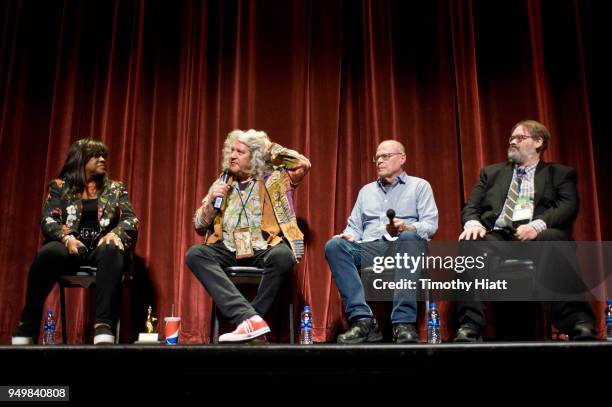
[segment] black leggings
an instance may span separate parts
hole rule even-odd
[[[74,274],[78,271],[80,265],[89,264],[97,267],[96,282],[96,323],[104,323],[113,326],[118,319],[121,299],[121,280],[125,262],[124,255],[114,244],[104,244],[83,256],[70,255],[66,247],[61,242],[53,241],[43,245],[37,254],[29,270],[25,305],[21,317],[24,329],[36,336],[40,326],[44,302],[56,283],[59,276]]]

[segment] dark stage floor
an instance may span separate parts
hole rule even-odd
[[[164,345],[64,346],[50,346],[0,347],[1,373],[0,385],[70,385],[71,400],[89,400],[102,389],[142,400],[166,396],[169,388],[175,398],[205,399],[223,385],[241,393],[245,384],[278,392],[280,385],[293,387],[312,386],[314,392],[323,391],[369,388],[388,385],[397,390],[397,385],[434,387],[442,390],[466,383],[496,383],[513,392],[541,383],[542,377],[554,377],[561,388],[564,382],[588,381],[610,375],[612,363],[612,342],[532,342],[465,344],[418,345],[402,346],[387,344],[340,346],[335,344],[295,345],[270,344],[260,345],[204,345],[168,346]]]

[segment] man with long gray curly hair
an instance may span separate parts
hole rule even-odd
[[[270,153],[269,151],[272,143],[266,133],[262,131],[250,130],[247,131],[235,130],[228,134],[223,146],[222,155],[222,166],[224,170],[230,168],[232,164],[232,148],[235,142],[237,141],[246,146],[251,151],[251,172],[255,178],[262,179],[266,172],[272,171],[272,167],[269,161]]]
[[[230,318],[237,326],[236,330],[219,336],[219,342],[247,342],[271,331],[263,318],[270,309],[286,275],[303,255],[304,250],[303,235],[297,225],[292,193],[311,167],[309,160],[300,154],[270,141],[265,132],[253,130],[234,130],[228,134],[223,146],[222,173],[219,179],[213,183],[195,214],[194,225],[197,233],[205,237],[205,242],[191,247],[186,255],[186,263],[211,296],[221,313]],[[255,298],[251,303],[242,295],[222,269],[231,266],[255,266],[265,269]]]

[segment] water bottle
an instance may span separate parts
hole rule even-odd
[[[45,320],[44,325],[43,344],[48,345],[55,345],[56,327],[56,321],[53,315],[52,310],[48,310],[47,316]]]
[[[441,338],[440,329],[440,315],[437,306],[433,301],[430,304],[428,315],[428,343],[433,344],[437,344],[442,342]]]
[[[300,344],[313,344],[312,335],[312,315],[310,307],[307,304],[301,314]]]
[[[607,339],[608,341],[612,341],[612,300],[608,300],[607,302],[606,313],[606,319],[607,335]]]

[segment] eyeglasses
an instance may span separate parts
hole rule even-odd
[[[520,134],[522,135],[511,135],[509,138],[509,143],[513,143],[511,142],[516,139],[517,143],[521,143],[523,141],[528,138],[533,138],[532,136],[528,135],[524,135]]]
[[[401,155],[405,153],[387,153],[383,154],[375,155],[373,158],[373,163],[377,163],[379,159],[382,159],[382,161],[387,161],[394,155]]]

